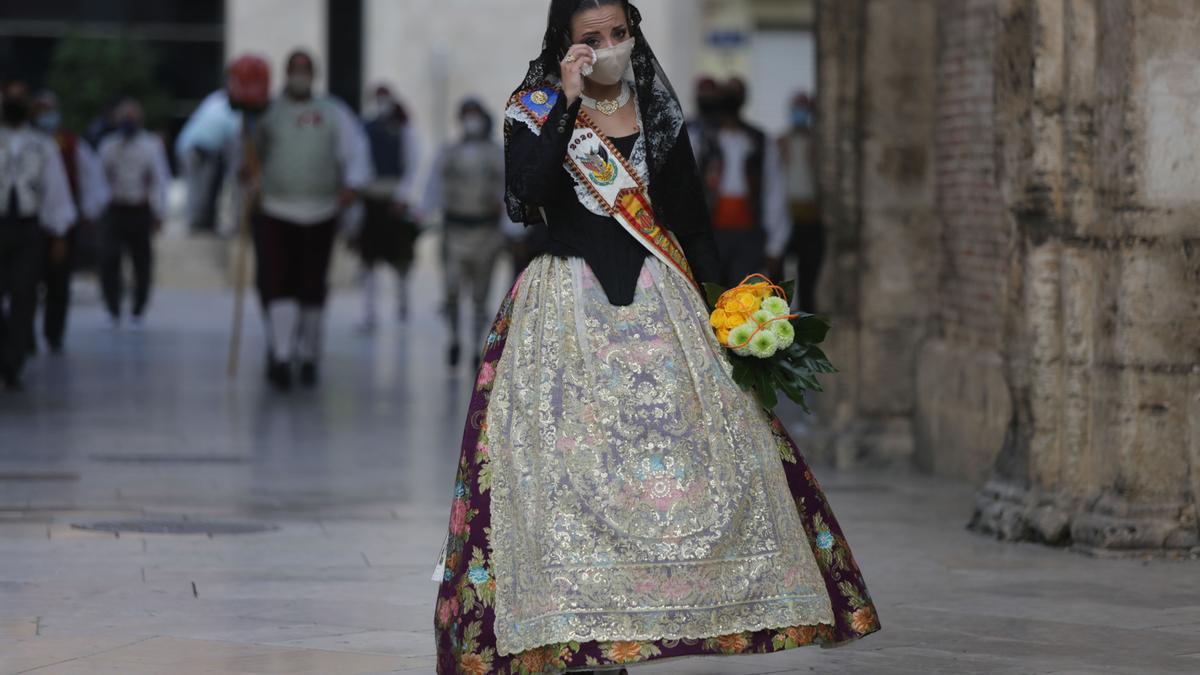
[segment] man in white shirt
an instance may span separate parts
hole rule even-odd
[[[45,257],[41,283],[44,288],[43,335],[51,351],[57,354],[62,349],[70,300],[70,288],[78,233],[82,224],[91,225],[98,221],[108,203],[110,195],[103,168],[98,157],[89,144],[76,133],[60,128],[60,117],[57,97],[53,92],[43,91],[33,100],[33,126],[52,137],[57,144],[78,213],[78,221],[63,236],[48,230],[44,232]]]
[[[9,390],[21,389],[21,373],[29,348],[28,339],[31,334],[36,303],[36,291],[42,260],[42,227],[61,236],[71,227],[77,216],[61,157],[53,139],[29,126],[28,90],[22,82],[5,82],[0,91],[0,268],[0,382]]]
[[[328,272],[339,216],[358,199],[358,193],[374,176],[366,135],[352,111],[342,102],[328,95],[313,95],[315,64],[308,52],[296,51],[287,60],[287,79],[284,93],[274,100],[255,127],[255,139],[261,165],[261,213],[255,228],[258,288],[265,311],[269,346],[267,370],[268,380],[279,390],[291,389],[294,362],[298,362],[301,383],[306,386],[316,385],[324,306],[328,292]]]
[[[180,132],[175,144],[176,158],[187,183],[187,217],[189,230],[197,232],[212,232],[216,230],[216,203],[222,180],[231,163],[227,153],[235,145],[232,141],[241,133],[241,113],[232,109],[226,90],[222,89],[210,94],[202,101]]]
[[[128,252],[134,272],[134,287],[132,313],[135,327],[140,327],[150,295],[153,263],[152,238],[159,230],[167,214],[167,192],[171,176],[165,148],[161,138],[143,129],[143,114],[140,104],[128,98],[117,105],[114,114],[117,129],[104,138],[99,147],[99,155],[113,196],[102,227],[100,247],[100,272],[103,295],[114,326],[121,321],[123,292],[122,258]]]
[[[741,118],[741,110],[746,100],[746,86],[740,79],[734,78],[721,87],[721,94],[716,102],[715,123],[700,123],[689,126],[691,138],[707,194],[723,282],[730,287],[752,273],[780,276],[783,255],[791,233],[792,224],[787,209],[786,188],[777,145],[769,141],[764,133]]]

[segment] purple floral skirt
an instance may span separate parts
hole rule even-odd
[[[467,418],[456,479],[445,556],[444,576],[439,588],[435,620],[439,673],[496,673],[527,674],[610,668],[658,659],[703,655],[759,654],[814,644],[833,647],[879,630],[879,619],[851,552],[819,486],[800,453],[777,418],[768,419],[791,500],[779,501],[785,514],[793,501],[812,555],[805,557],[819,569],[820,580],[812,573],[813,584],[825,587],[834,622],[770,627],[702,637],[671,639],[613,639],[542,644],[535,640],[523,651],[509,655],[499,654],[496,636],[496,564],[494,560],[493,475],[488,438],[488,407],[497,383],[497,368],[509,337],[522,285],[545,285],[553,265],[543,260],[531,284],[528,273],[518,280],[502,305],[488,337]],[[643,275],[647,285],[653,284],[648,275]]]

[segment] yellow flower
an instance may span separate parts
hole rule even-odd
[[[721,308],[717,308],[710,314],[710,325],[715,328],[722,328],[726,320],[726,311]]]
[[[745,286],[743,288],[754,294],[760,302],[764,299],[772,295],[774,291],[769,284],[758,282],[760,283],[752,283]]]
[[[734,297],[732,304],[735,310],[744,314],[748,314],[752,313],[760,308],[761,300],[757,293],[752,290],[740,290]]]
[[[732,329],[722,327],[716,330],[716,335],[720,344],[724,345],[728,344],[728,337]]]
[[[725,320],[721,327],[727,329],[732,329],[746,322],[747,318],[747,314],[736,312],[726,311],[725,316]]]

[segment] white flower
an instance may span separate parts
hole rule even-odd
[[[773,316],[783,316],[790,313],[790,308],[786,300],[777,296],[769,296],[761,303],[762,310],[769,312]]]
[[[727,345],[734,349],[735,353],[743,356],[748,354],[748,342],[759,326],[753,321],[748,321],[730,331],[727,341]]]
[[[766,310],[761,309],[756,311],[751,315],[751,319],[757,324],[761,325],[767,323],[776,316]]]
[[[776,338],[778,342],[778,347],[780,350],[785,349],[793,344],[795,337],[795,331],[794,327],[789,320],[783,319],[779,319],[770,323],[769,328]]]
[[[748,349],[750,355],[758,358],[765,359],[774,355],[779,347],[779,343],[773,331],[769,329],[763,329],[751,339]]]

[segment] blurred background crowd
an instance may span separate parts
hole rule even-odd
[[[4,272],[3,381],[19,390],[27,356],[64,349],[72,287],[96,287],[113,328],[141,330],[151,312],[154,284],[241,286],[235,241],[239,232],[252,233],[257,264],[253,268],[267,334],[267,378],[279,390],[316,383],[331,262],[344,259],[333,275],[335,288],[355,287],[362,297],[358,329],[370,334],[382,319],[380,283],[396,292],[386,320],[407,317],[407,274],[419,251],[432,250],[442,270],[443,306],[451,335],[444,357],[451,367],[473,351],[490,315],[491,277],[516,272],[539,251],[540,231],[510,222],[504,212],[501,122],[506,99],[538,48],[546,3],[542,0],[428,2],[424,0],[200,0],[152,2],[53,0],[5,3],[0,17],[0,71],[5,119],[0,135],[7,237],[0,239],[0,271]],[[798,303],[815,311],[815,288],[823,245],[816,195],[812,131],[815,54],[813,3],[778,0],[666,1],[644,3],[645,27],[691,116],[689,126],[729,284],[754,271],[799,278]],[[262,196],[243,224],[241,196],[249,186]],[[422,235],[440,239],[435,247],[418,247]]]

